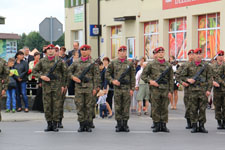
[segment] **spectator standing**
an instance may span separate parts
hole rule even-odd
[[[11,108],[11,102],[12,104],[12,112],[15,113],[16,109],[16,93],[17,81],[18,75],[19,75],[17,70],[13,68],[15,60],[14,58],[10,58],[8,61],[8,66],[10,70],[9,78],[9,82],[7,92],[6,90],[7,95],[6,106],[6,112],[10,112]]]
[[[109,86],[109,90],[108,91],[106,100],[112,110],[113,99],[114,91],[113,87],[114,89],[113,85],[114,84],[112,84],[108,81],[106,79],[106,81]],[[103,65],[105,69],[107,69],[110,62],[110,59],[108,57],[104,57],[103,60]]]
[[[138,116],[142,116],[141,115],[142,101],[144,104],[143,100],[145,100],[145,108],[144,113],[145,115],[149,115],[148,111],[149,101],[150,97],[149,99],[149,84],[144,82],[141,78],[141,73],[142,75],[143,70],[147,64],[147,62],[145,62],[141,64],[141,69],[137,72],[136,77],[136,84],[135,88],[137,92],[138,91],[136,99],[137,99],[138,103]]]
[[[30,62],[34,60],[34,58],[31,54],[30,56],[30,51],[29,47],[25,46],[23,47],[24,53],[24,59],[29,65],[29,61]]]
[[[74,55],[75,52],[78,52],[79,53],[79,57],[81,57],[81,53],[79,49],[79,42],[74,42],[73,45],[73,50],[72,50],[68,52],[68,56],[71,57],[73,55]]]
[[[59,56],[64,62],[68,62],[67,61],[69,58],[69,56],[65,54],[66,50],[66,49],[63,45],[61,48],[60,46]]]
[[[171,63],[174,75],[173,77],[174,81],[174,90],[170,99],[171,108],[172,110],[176,110],[178,108],[176,108],[178,100],[178,88],[179,84],[175,78],[176,72],[178,69],[180,65],[179,65],[177,61],[176,61],[174,56],[171,56],[169,60],[170,64]]]
[[[24,61],[24,53],[22,51],[18,51],[15,56],[16,60],[14,66],[15,70],[16,68],[19,74],[17,85],[16,92],[16,98],[18,107],[17,111],[19,112],[23,110],[22,109],[21,98],[20,96],[21,94],[25,105],[25,109],[24,110],[25,112],[29,112],[28,105],[28,98],[26,92],[26,85],[28,69],[28,65],[26,61]]]

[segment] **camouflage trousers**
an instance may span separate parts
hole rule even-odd
[[[59,119],[60,112],[59,110],[61,94],[61,90],[60,89],[56,91],[54,90],[55,91],[50,91],[44,90],[44,87],[43,90],[43,103],[45,115],[46,120],[49,121],[57,121],[58,123]]]
[[[190,107],[191,105],[189,97],[190,94],[189,93],[185,93],[184,91],[184,97],[183,101],[184,99],[185,113],[185,117],[186,119],[190,119]]]
[[[197,92],[195,91],[191,93],[189,99],[190,97],[190,115],[191,123],[197,123],[198,121],[204,123],[206,122],[206,109],[208,101],[207,96],[206,96],[204,91],[199,91]]]
[[[118,120],[128,120],[129,118],[129,113],[131,101],[130,92],[127,90],[115,90],[114,93],[114,99],[115,115],[115,119]]]
[[[62,93],[60,97],[59,108],[59,119],[61,119],[65,116],[63,115],[64,113],[64,103],[66,98],[65,94],[66,96],[65,92],[63,95]]]
[[[93,96],[92,105],[92,119],[94,119],[96,115],[95,112],[96,104],[97,96],[95,96],[97,95]]]
[[[214,90],[213,103],[215,107],[215,119],[218,120],[225,120],[225,101],[224,92],[222,92],[224,91],[218,92]]]
[[[152,118],[154,122],[159,122],[168,123],[168,106],[169,104],[168,91],[155,89],[153,91],[152,89],[151,98],[151,104],[152,108],[151,106],[152,112]]]
[[[93,107],[93,97],[92,92],[88,93],[79,93],[75,91],[75,103],[77,111],[78,119],[79,122],[89,121],[90,122],[92,121],[92,117],[93,113],[92,115]]]

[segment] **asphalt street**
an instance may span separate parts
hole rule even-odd
[[[131,114],[131,117],[129,121],[130,131],[129,133],[115,133],[115,122],[114,118],[108,119],[96,118],[94,122],[96,127],[91,133],[77,133],[78,125],[76,113],[67,112],[63,121],[64,127],[58,133],[50,132],[47,133],[42,131],[46,128],[46,124],[43,113],[33,112],[26,113],[22,112],[13,114],[2,111],[3,122],[0,123],[0,127],[2,131],[0,134],[0,150],[64,150],[68,149],[83,150],[141,150],[149,149],[156,150],[225,150],[225,130],[217,130],[216,128],[217,124],[214,118],[214,110],[207,110],[207,122],[205,126],[209,132],[208,134],[198,133],[190,133],[190,130],[185,129],[186,121],[184,118],[184,111],[183,102],[179,99],[178,110],[170,110],[168,128],[170,129],[170,133],[153,133],[150,128],[152,121],[149,116],[142,115],[140,117],[135,114]]]

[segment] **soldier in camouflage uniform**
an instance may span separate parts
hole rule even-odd
[[[5,93],[6,92],[9,80],[9,67],[8,69],[7,64],[5,60],[1,58],[0,59],[0,99],[1,101],[2,97]],[[2,119],[1,116],[1,105],[0,107],[0,123]],[[1,133],[1,128],[0,131]]]
[[[93,61],[89,56],[90,52],[87,51],[92,49],[89,45],[84,45],[80,47],[81,53],[81,58],[80,58],[71,65],[68,70],[68,74],[71,79],[75,81],[75,103],[77,111],[78,119],[80,126],[78,130],[78,132],[84,132],[82,131],[92,132],[91,127],[92,118],[93,102],[93,95],[95,95],[99,87],[100,76],[97,70],[95,65],[92,66],[85,76],[86,80],[87,81],[82,81],[78,78],[82,73]]]
[[[154,124],[155,122],[155,127],[152,132],[158,132],[160,131],[165,132],[169,132],[169,130],[166,126],[166,123],[168,123],[168,111],[169,99],[171,96],[172,91],[173,93],[173,87],[174,83],[173,78],[173,72],[172,67],[169,62],[166,62],[164,58],[165,52],[164,54],[164,49],[163,47],[159,47],[154,50],[156,54],[156,59],[152,62],[147,65],[143,71],[141,79],[145,81],[146,83],[150,83],[151,91],[152,117]],[[167,74],[163,77],[161,81],[157,81],[158,77],[166,70],[168,70]]]
[[[188,91],[189,87],[187,87],[189,86],[185,87],[185,82],[182,84],[184,88],[184,97],[185,113],[185,117],[187,121],[187,124],[186,129],[191,129],[190,111],[190,106],[191,106],[190,102],[189,97],[191,94],[189,90]],[[189,61],[182,64],[179,68],[176,73],[176,80],[180,83],[182,83],[180,79],[180,74],[186,66],[194,60],[194,51],[192,48],[188,53]]]
[[[60,120],[60,112],[59,114],[60,100],[61,96],[65,89],[66,83],[65,84],[66,72],[66,66],[58,56],[55,56],[56,51],[54,45],[50,44],[46,49],[47,53],[47,57],[45,57],[39,61],[36,65],[33,70],[33,75],[37,77],[42,79],[43,97],[43,101],[45,116],[46,119],[48,124],[47,129],[45,129],[46,133],[48,131],[53,131],[58,132],[57,125],[57,124]],[[49,73],[56,64],[56,68],[51,72],[53,73],[49,75]],[[61,84],[64,83],[64,85]]]
[[[131,100],[135,86],[135,71],[133,65],[133,63],[127,60],[127,47],[125,46],[121,46],[118,50],[118,58],[111,61],[107,69],[106,74],[106,79],[111,83],[114,85],[114,98],[115,114],[115,118],[117,122],[116,131],[117,132],[123,131],[128,132],[129,132],[128,122],[129,118],[129,112]],[[122,79],[121,76],[123,73],[124,77]]]
[[[181,73],[181,83],[186,86],[185,87],[189,86],[189,90],[191,94],[189,98],[191,104],[190,109],[190,115],[191,119],[192,127],[191,133],[201,132],[203,133],[207,133],[209,132],[205,129],[204,125],[206,122],[206,108],[208,99],[207,97],[211,94],[212,84],[213,83],[212,76],[212,70],[211,66],[206,63],[207,62],[202,61],[204,55],[201,48],[198,48],[194,50],[195,56],[194,61],[190,63],[185,67]],[[196,78],[194,79],[195,75],[201,70],[203,70],[201,74]],[[199,123],[199,128],[198,125],[198,121]]]
[[[218,124],[217,130],[218,129],[225,129],[225,99],[224,95],[225,91],[224,76],[225,75],[224,70],[224,51],[220,50],[217,54],[217,61],[216,63],[212,65],[213,71],[213,77],[214,81],[213,82],[214,89],[213,94],[213,101],[215,108],[215,119],[217,120]]]

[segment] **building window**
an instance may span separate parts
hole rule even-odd
[[[206,59],[210,59],[214,57],[219,49],[220,49],[220,14],[218,13],[214,13],[216,14],[210,14],[198,16],[198,45],[204,52],[204,58]]]
[[[75,42],[79,42],[80,47],[83,43],[83,30],[77,30],[79,31],[75,31],[74,43]]]
[[[159,43],[159,34],[158,25],[158,21],[150,21],[152,22],[148,22],[144,23],[144,54],[147,59],[153,59],[153,50],[160,45],[158,45]]]
[[[115,26],[111,27],[111,57],[113,60],[116,56],[117,58],[117,51],[120,46],[121,46],[122,34],[122,30],[121,26]]]
[[[174,57],[178,60],[185,60],[187,57],[187,30],[186,32],[187,26],[186,21],[186,17],[184,17],[182,18],[170,19],[169,22],[169,55],[172,56],[176,56]]]

